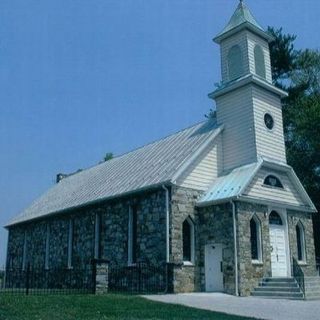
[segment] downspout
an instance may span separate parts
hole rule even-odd
[[[230,202],[232,206],[233,224],[234,245],[234,255],[235,273],[235,295],[238,296],[239,296],[238,279],[238,253],[237,238],[236,219],[236,207],[234,201],[230,201]]]
[[[165,190],[166,194],[166,261],[168,264],[170,259],[169,246],[169,189],[164,185],[162,185],[162,188]]]

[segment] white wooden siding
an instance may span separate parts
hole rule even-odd
[[[239,45],[240,48],[242,53],[243,65],[243,75],[244,75],[249,73],[248,54],[247,44],[246,31],[243,31],[230,37],[223,41],[222,41],[220,49],[221,55],[221,70],[222,80],[223,82],[227,82],[230,80],[228,76],[228,53],[230,48],[235,45]]]
[[[208,188],[222,171],[222,141],[220,134],[211,145],[206,148],[199,157],[182,175],[176,183],[184,187],[191,188],[199,190],[207,190]]]
[[[257,154],[263,156],[286,163],[286,156],[284,139],[283,128],[282,110],[280,98],[272,93],[253,85],[252,93],[253,91],[253,101],[254,119],[256,140]],[[264,117],[265,113],[270,113],[274,119],[274,128],[271,130],[267,129],[264,122]]]
[[[222,134],[223,148],[223,158],[224,170],[228,170],[242,165],[256,161],[256,153],[254,127],[252,95],[252,85],[245,86],[220,97],[216,98],[217,112],[217,119],[219,124],[224,124],[225,128]]]
[[[265,64],[266,72],[266,80],[271,83],[272,83],[271,63],[269,45],[267,41],[247,30],[246,34],[248,43],[248,51],[249,65],[250,73],[255,74],[255,66],[254,49],[256,44],[260,45],[264,53]]]
[[[272,170],[267,169],[269,168],[262,167],[257,174],[250,184],[244,194],[251,197],[256,197],[260,199],[263,199],[280,202],[289,203],[293,205],[305,205],[299,194],[286,173],[282,173],[278,171]],[[283,185],[284,189],[265,186],[263,184],[265,177],[270,174],[274,175],[279,178]]]

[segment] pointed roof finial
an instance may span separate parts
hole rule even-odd
[[[231,34],[240,28],[247,28],[251,29],[255,32],[268,38],[266,39],[269,40],[272,38],[268,36],[264,30],[256,20],[246,5],[245,6],[244,0],[239,0],[239,4],[226,27],[216,36],[214,40],[219,44],[220,40]]]

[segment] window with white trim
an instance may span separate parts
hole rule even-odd
[[[305,241],[305,237],[303,225],[300,221],[296,226],[296,230],[297,246],[297,253],[298,261],[301,262],[305,262],[306,260]]]
[[[264,53],[262,48],[260,45],[256,45],[254,49],[255,67],[255,73],[259,76],[263,78],[266,78],[266,73],[265,62]]]
[[[192,220],[189,217],[183,221],[182,230],[183,252],[183,259],[184,263],[189,263],[193,264],[194,262],[194,224]]]
[[[101,236],[101,216],[100,214],[96,214],[95,217],[95,234],[94,251],[94,258],[96,259],[100,259],[101,257]]]
[[[69,221],[68,239],[68,251],[67,262],[67,266],[70,270],[72,267],[72,263],[73,245],[73,238],[74,222],[71,218]]]
[[[238,78],[243,75],[243,62],[242,53],[241,49],[239,45],[234,45],[229,49],[228,54],[228,76],[230,81]]]
[[[22,270],[24,271],[26,270],[27,262],[27,231],[25,231],[24,234],[23,252],[22,257]]]
[[[284,189],[282,182],[281,183],[280,179],[273,175],[268,175],[264,180],[263,184],[267,186],[279,188]]]
[[[137,260],[137,230],[138,226],[137,211],[137,207],[135,206],[130,206],[129,209],[128,230],[128,265],[136,264]]]
[[[251,253],[251,258],[253,262],[261,262],[262,260],[262,255],[261,234],[261,224],[259,220],[256,216],[253,216],[251,220],[250,221],[250,233]]]
[[[46,234],[45,251],[45,270],[49,270],[49,258],[50,242],[50,226],[51,225],[47,224],[46,229]]]

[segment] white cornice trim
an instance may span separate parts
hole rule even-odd
[[[261,78],[253,74],[249,74],[247,75],[226,85],[226,87],[217,90],[209,94],[209,98],[214,99],[242,87],[251,83],[251,84],[255,84],[267,90],[272,92],[277,95],[283,98],[288,96],[288,93],[278,88],[272,84]]]

